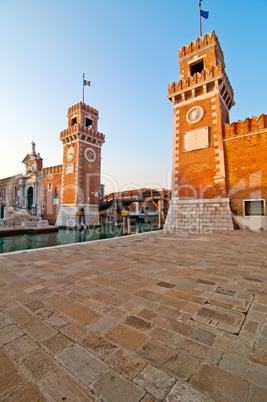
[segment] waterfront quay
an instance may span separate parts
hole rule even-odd
[[[164,230],[142,234],[85,243],[4,254],[0,255],[0,399],[7,401],[131,401],[267,401],[267,232],[236,231],[205,234],[173,233]]]

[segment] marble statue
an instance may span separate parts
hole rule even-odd
[[[4,218],[3,219],[4,223],[5,221],[16,220],[20,221],[23,220],[33,220],[37,221],[37,217],[31,215],[24,210],[16,211],[12,208],[14,207],[10,207],[8,208],[7,209],[7,213],[8,215]]]

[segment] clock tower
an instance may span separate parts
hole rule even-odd
[[[101,148],[105,140],[105,136],[97,131],[98,121],[99,116],[97,110],[81,102],[68,109],[68,128],[60,133],[60,139],[63,145],[62,185],[62,202],[56,224],[59,226],[72,227],[76,226],[76,212],[83,208],[84,212],[86,225],[99,225],[99,215],[98,210],[99,196],[98,194],[100,182],[101,160]]]
[[[165,226],[165,228],[196,230],[233,229],[233,225],[227,195],[225,162],[223,144],[223,127],[225,123],[229,123],[229,112],[234,103],[234,94],[226,73],[223,52],[214,30],[211,34],[207,34],[179,50],[180,80],[169,85],[168,97],[173,106],[173,169],[172,190],[173,196]]]

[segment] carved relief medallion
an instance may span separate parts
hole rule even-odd
[[[205,114],[205,109],[201,106],[193,106],[188,112],[186,116],[186,119],[189,124],[196,124],[200,122],[203,118]]]

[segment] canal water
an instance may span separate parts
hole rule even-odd
[[[26,234],[2,236],[0,238],[0,253],[4,253],[22,250],[56,246],[77,243],[123,236],[123,230],[121,226],[107,225],[96,228],[90,228],[86,230],[60,229],[56,232],[51,232],[40,234]],[[156,225],[142,224],[132,228],[132,233],[140,233],[158,229]]]

